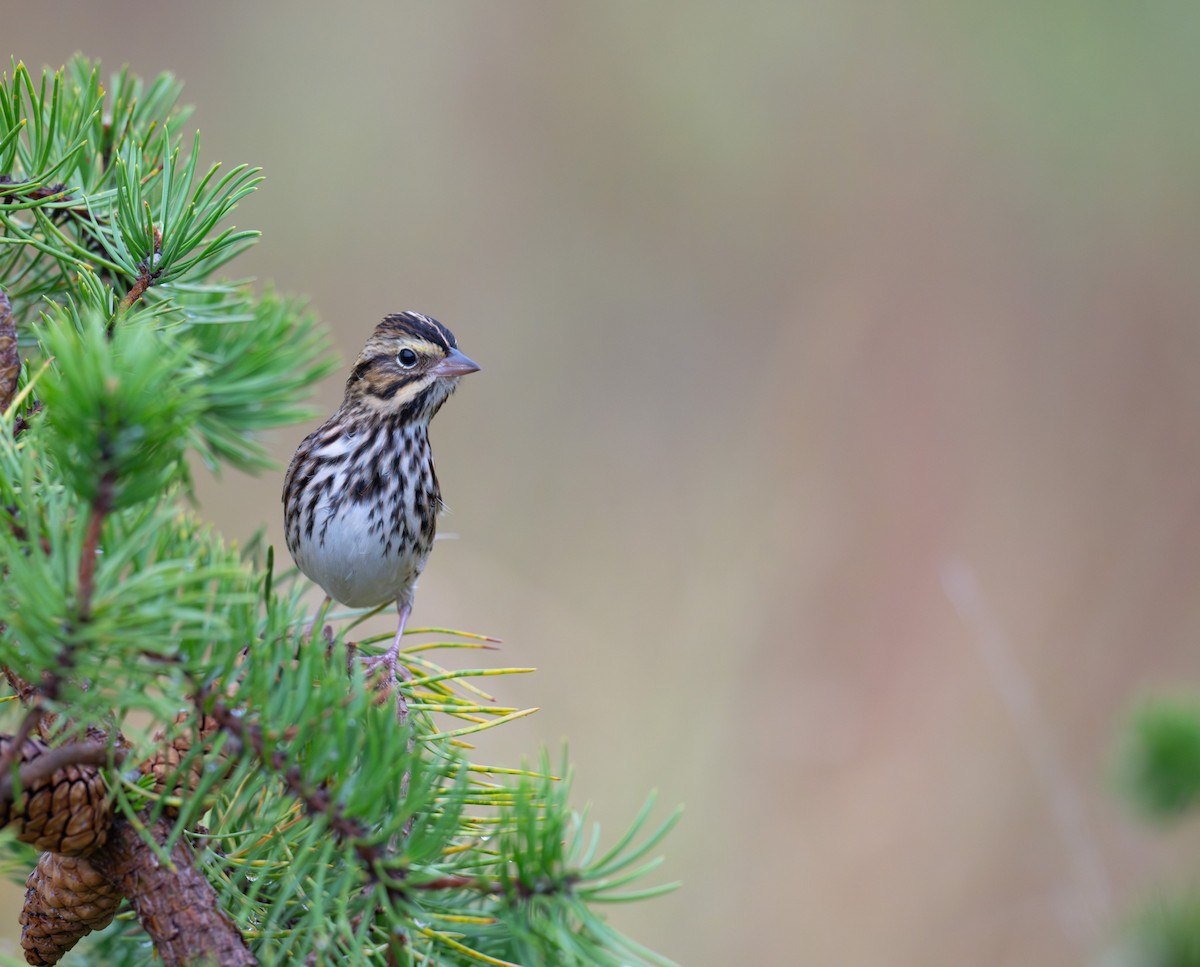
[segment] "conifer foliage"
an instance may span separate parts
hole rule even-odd
[[[1193,695],[1160,695],[1141,700],[1119,737],[1118,774],[1126,798],[1146,820],[1165,826],[1195,819],[1200,811],[1200,701]],[[1113,962],[1131,967],[1196,967],[1200,962],[1200,893],[1194,888],[1176,894],[1156,885],[1151,892],[1152,899],[1133,913],[1123,935],[1120,955]]]
[[[231,547],[190,509],[189,459],[256,472],[271,466],[258,434],[307,417],[303,398],[332,365],[327,336],[301,302],[223,279],[222,269],[257,238],[229,220],[261,180],[256,168],[200,167],[198,138],[181,137],[188,112],[171,75],[146,83],[124,70],[103,83],[98,65],[78,57],[61,70],[36,76],[13,62],[0,83],[0,663],[6,683],[0,713],[0,844],[8,871],[29,882],[21,920],[28,963],[106,963],[557,965],[667,964],[615,930],[596,911],[607,902],[651,897],[671,886],[639,886],[677,813],[652,829],[647,806],[612,849],[600,850],[597,831],[569,808],[566,767],[499,768],[474,761],[471,737],[531,710],[501,707],[479,684],[487,677],[523,672],[468,660],[493,645],[481,636],[429,628],[405,654],[418,673],[408,688],[408,719],[400,722],[393,699],[366,682],[357,655],[379,645],[358,635],[363,614],[321,615],[309,637],[302,579],[277,569],[269,546]],[[454,671],[438,662],[443,653],[469,658]]]

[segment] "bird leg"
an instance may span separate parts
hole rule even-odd
[[[363,658],[366,677],[371,678],[382,669],[383,673],[378,683],[379,688],[390,688],[395,692],[397,703],[397,714],[402,723],[407,717],[407,704],[399,687],[400,682],[411,679],[411,673],[407,667],[399,661],[399,656],[402,638],[411,609],[411,603],[400,599],[397,603],[398,613],[397,629],[392,643],[386,651],[379,655]]]

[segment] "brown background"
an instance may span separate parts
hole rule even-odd
[[[1200,308],[1197,94],[1200,9],[1190,4],[769,2],[440,3],[0,3],[0,53],[55,67],[76,49],[148,75],[169,68],[185,79],[207,158],[264,165],[268,182],[236,215],[265,237],[234,269],[308,295],[349,358],[384,312],[410,306],[441,317],[485,370],[467,381],[433,428],[455,541],[438,545],[414,619],[502,635],[505,662],[539,665],[538,676],[502,684],[504,699],[543,710],[484,743],[487,757],[504,764],[568,738],[583,801],[613,838],[652,788],[688,808],[662,874],[687,884],[671,897],[611,913],[620,926],[684,964],[1057,965],[1096,961],[1131,908],[1195,872],[1195,836],[1142,828],[1112,792],[1112,753],[1124,713],[1151,687],[1185,688],[1198,679]],[[235,537],[265,525],[280,545],[279,475],[202,481],[203,511]],[[320,409],[336,405],[338,378],[320,388]],[[283,461],[305,428],[273,440]]]

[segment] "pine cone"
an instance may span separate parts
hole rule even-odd
[[[206,765],[206,758],[204,754],[193,756],[185,773],[180,771],[180,766],[190,753],[197,738],[202,744],[203,752],[207,753],[211,747],[210,739],[218,730],[217,722],[212,716],[205,714],[200,719],[198,733],[195,729],[179,733],[142,765],[142,772],[153,774],[155,778],[155,789],[159,794],[182,797],[190,794],[198,787]],[[181,712],[175,719],[176,726],[188,723],[191,719],[191,712]],[[164,729],[155,734],[155,740],[162,742],[167,734]]]
[[[83,858],[44,853],[28,879],[24,907],[19,919],[22,926],[21,942],[27,963],[38,965],[54,964],[90,931],[102,929],[111,922],[122,898],[111,884]]]
[[[113,818],[107,790],[98,767],[89,765],[68,765],[22,790],[19,798],[0,801],[0,826],[11,824],[20,840],[40,850],[73,856],[89,853],[104,844]],[[19,759],[22,766],[50,750],[42,740],[30,738],[23,744]],[[0,739],[0,757],[6,756],[14,739],[3,735]]]

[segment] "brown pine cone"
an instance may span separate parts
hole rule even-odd
[[[42,851],[49,851],[69,856],[82,855],[97,849],[106,841],[113,818],[107,790],[98,767],[90,765],[69,765],[31,783],[16,800],[9,798],[0,801],[0,826],[12,824],[19,839]],[[32,737],[24,742],[18,760],[23,766],[49,751],[49,745]],[[0,736],[0,757],[6,757],[14,739],[8,736]]]
[[[198,787],[206,765],[206,757],[203,753],[192,757],[185,772],[180,771],[181,764],[190,753],[197,738],[202,744],[203,752],[207,754],[211,745],[210,738],[219,729],[216,721],[211,715],[201,715],[198,731],[194,728],[176,735],[142,765],[142,772],[153,774],[155,778],[155,791],[163,795],[185,797]],[[191,712],[181,712],[175,719],[175,726],[184,725],[191,720]],[[166,730],[160,730],[154,737],[156,741],[165,742]]]
[[[28,879],[24,906],[19,921],[22,926],[21,942],[27,963],[38,965],[54,964],[90,931],[102,929],[111,922],[122,898],[111,884],[83,858],[44,853]]]

